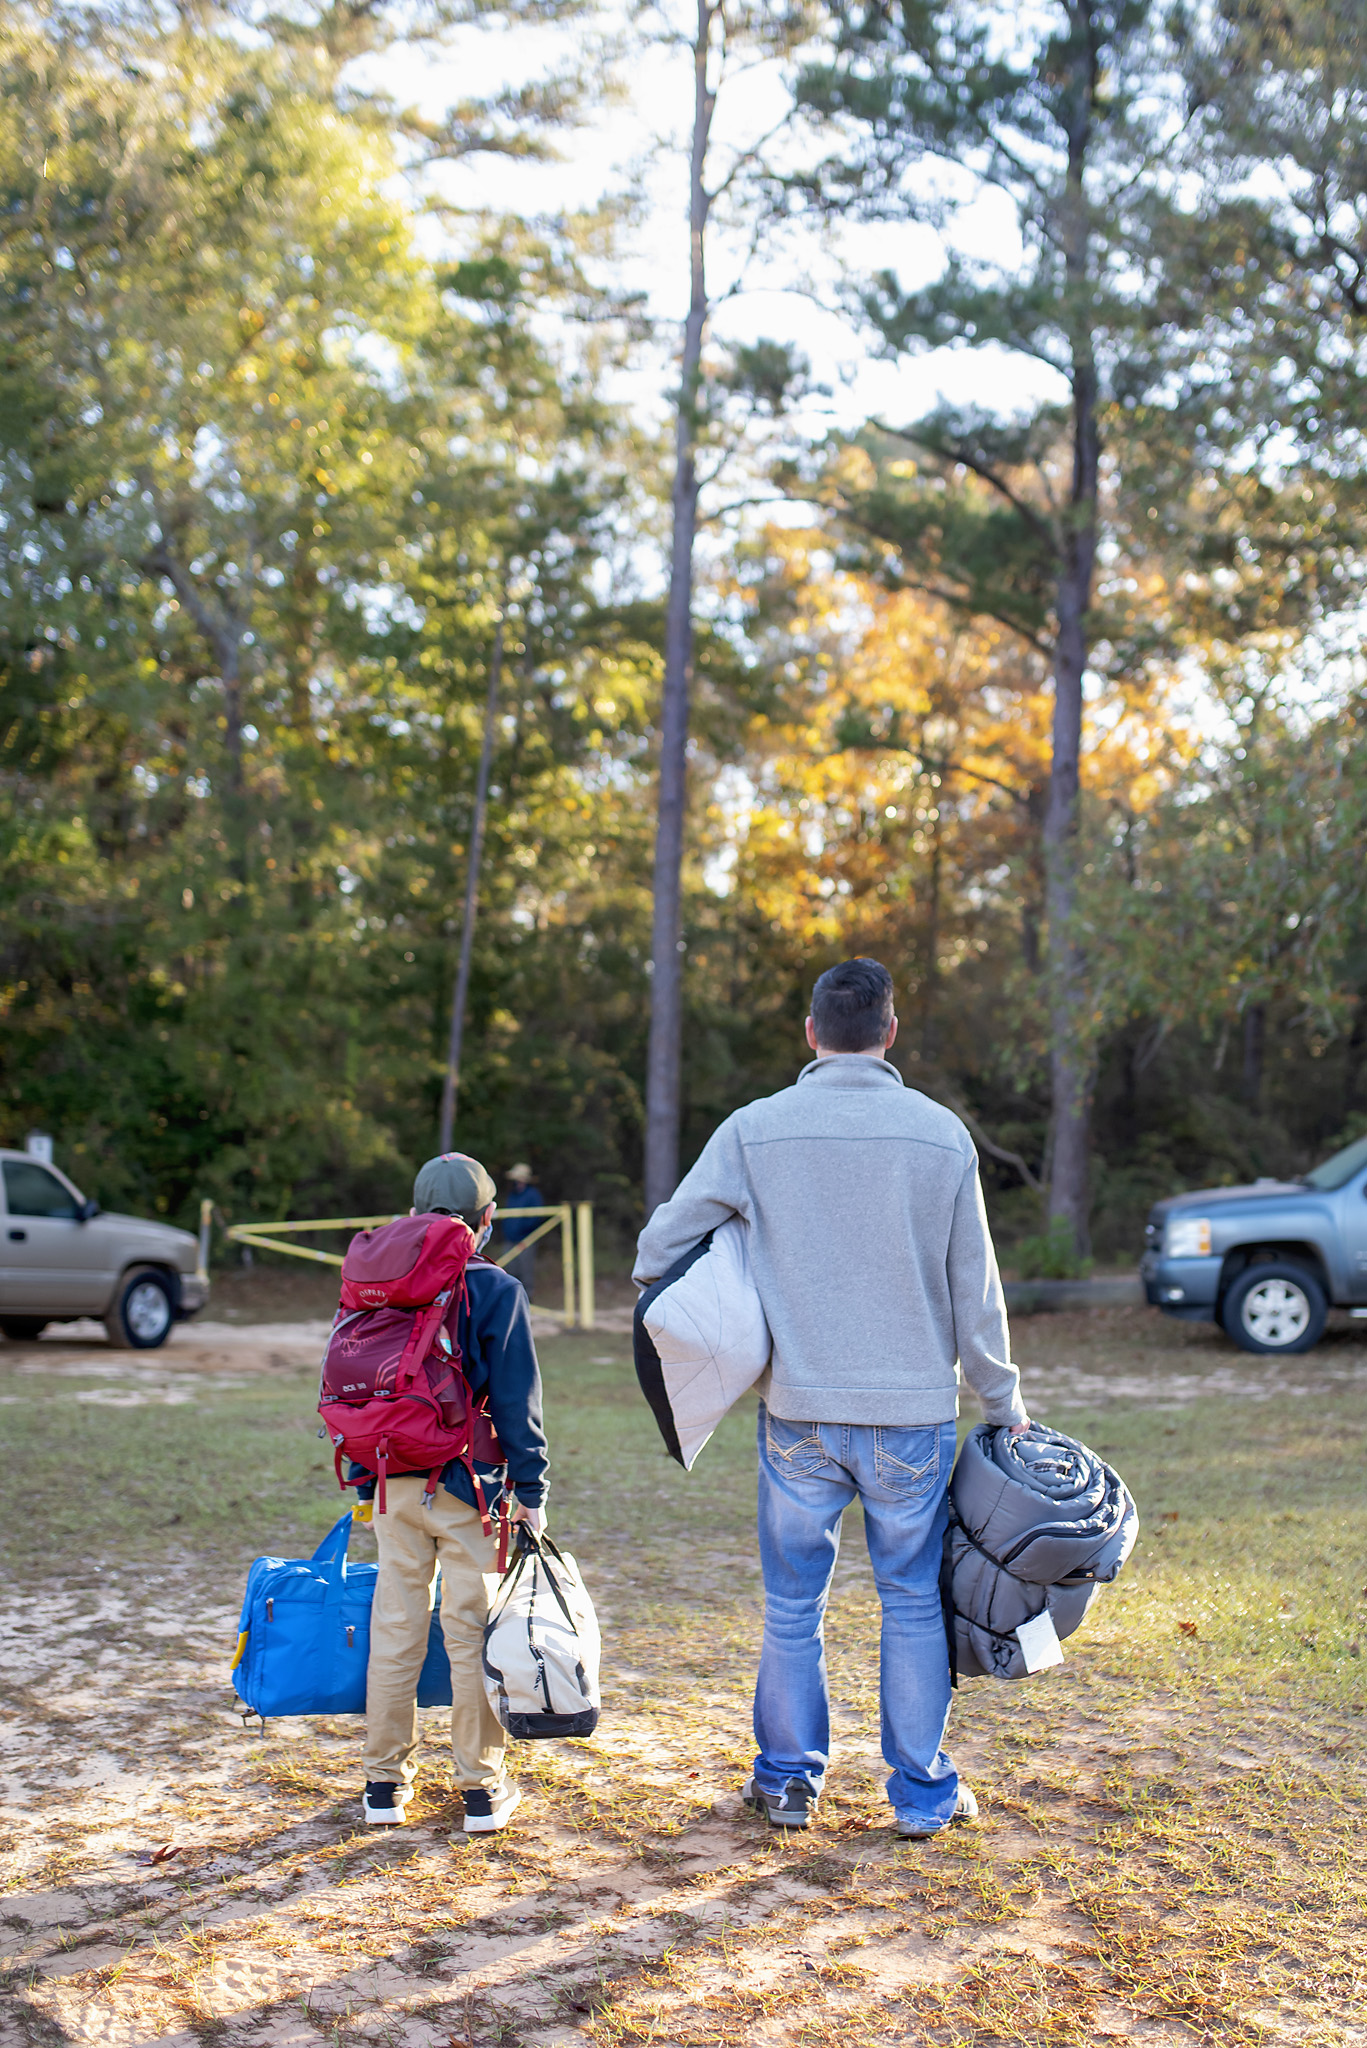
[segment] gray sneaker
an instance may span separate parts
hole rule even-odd
[[[805,1781],[795,1778],[789,1779],[783,1793],[771,1793],[758,1786],[753,1776],[746,1781],[742,1791],[742,1801],[764,1816],[770,1825],[787,1828],[806,1829],[816,1808],[817,1798]]]
[[[960,1824],[973,1824],[978,1818],[978,1803],[972,1789],[961,1782],[956,1808],[948,1821],[937,1826],[927,1827],[916,1816],[896,1816],[897,1835],[910,1840],[929,1840],[949,1826]]]

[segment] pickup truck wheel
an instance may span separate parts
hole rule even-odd
[[[19,1341],[31,1341],[38,1338],[47,1325],[46,1319],[38,1317],[7,1317],[0,1320],[0,1328],[8,1339]]]
[[[1327,1300],[1321,1284],[1309,1268],[1290,1260],[1257,1262],[1238,1277],[1225,1296],[1221,1317],[1226,1332],[1241,1349],[1260,1354],[1289,1354],[1307,1351],[1321,1339],[1327,1320]]]
[[[104,1321],[109,1343],[122,1348],[144,1349],[159,1348],[166,1340],[175,1321],[169,1285],[163,1276],[154,1271],[145,1269],[131,1274],[123,1282],[114,1308]]]

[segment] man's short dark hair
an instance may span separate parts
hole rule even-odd
[[[818,1045],[825,1051],[855,1053],[885,1044],[892,1023],[894,996],[892,976],[882,964],[872,958],[857,957],[826,970],[815,983],[811,1001],[811,1016]]]

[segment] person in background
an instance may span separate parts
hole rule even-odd
[[[634,1279],[646,1286],[733,1215],[748,1223],[751,1269],[773,1338],[758,1411],[759,1538],[766,1611],[753,1718],[758,1752],[743,1797],[775,1827],[806,1828],[826,1779],[831,1747],[824,1622],[844,1511],[858,1498],[882,1611],[880,1698],[887,1789],[899,1835],[920,1840],[977,1816],[977,1801],[943,1747],[952,1692],[939,1582],[961,1373],[992,1423],[1022,1434],[1029,1425],[1009,1347],[1006,1310],[969,1131],[953,1113],[908,1086],[887,1056],[897,1034],[892,978],[879,961],[857,957],[818,978],[805,1031],[813,1057],[790,1088],[739,1109],[719,1126],[671,1199],[656,1209],[641,1235]]]
[[[510,1168],[507,1177],[511,1190],[503,1207],[514,1209],[534,1209],[543,1206],[543,1196],[534,1183],[531,1165],[521,1161]],[[522,1283],[529,1301],[534,1299],[537,1247],[533,1245],[507,1262],[504,1269]],[[524,1220],[506,1217],[500,1222],[504,1242],[510,1245],[520,1244],[545,1220],[535,1217]]]
[[[388,1478],[386,1513],[373,1513],[374,1479],[362,1484],[356,1517],[372,1525],[380,1551],[367,1675],[364,1818],[368,1824],[401,1824],[416,1775],[419,1738],[417,1683],[428,1645],[434,1578],[441,1567],[441,1623],[452,1673],[451,1739],[454,1783],[464,1796],[464,1833],[493,1832],[505,1826],[521,1796],[504,1773],[506,1735],[488,1702],[482,1675],[483,1630],[498,1583],[497,1533],[485,1535],[469,1472],[458,1459],[448,1463],[429,1507],[422,1507],[426,1478],[418,1472]],[[496,1264],[475,1255],[466,1267],[464,1287],[446,1322],[474,1398],[484,1397],[506,1464],[476,1466],[488,1506],[539,1534],[543,1528],[548,1466],[540,1378],[525,1294]],[[496,1188],[485,1167],[465,1154],[447,1153],[425,1163],[414,1180],[413,1213],[458,1216],[472,1229],[478,1251],[491,1232]]]

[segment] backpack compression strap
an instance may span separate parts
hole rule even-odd
[[[452,1300],[452,1290],[445,1290],[427,1307],[415,1315],[413,1326],[395,1374],[394,1388],[396,1396],[404,1393],[410,1388],[430,1350]]]

